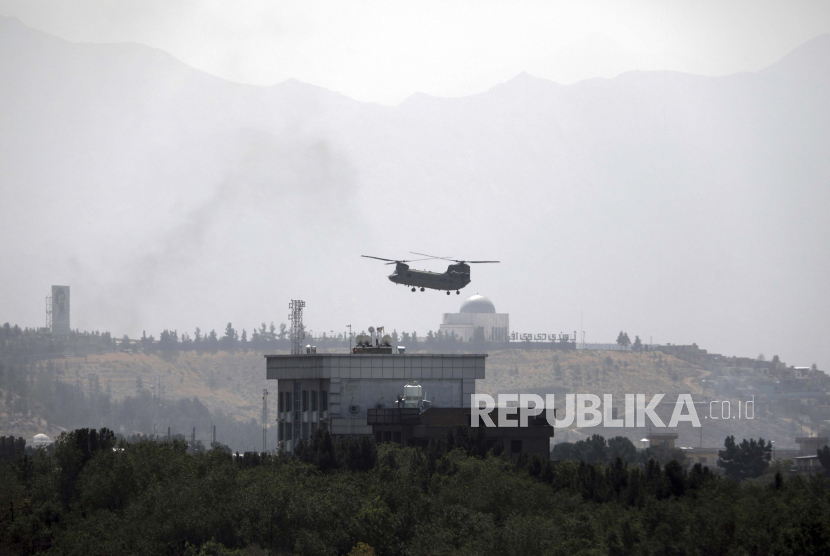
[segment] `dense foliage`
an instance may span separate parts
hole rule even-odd
[[[574,443],[564,442],[556,444],[551,451],[551,459],[555,461],[579,461],[590,464],[597,463],[613,464],[619,458],[625,463],[631,464],[638,463],[644,465],[653,460],[664,465],[673,460],[683,464],[686,458],[682,449],[659,446],[651,446],[644,450],[638,451],[632,442],[626,437],[618,436],[607,440],[600,435],[595,434],[588,438]]]
[[[457,435],[451,442],[433,443],[426,451],[367,440],[335,443],[322,430],[292,458],[261,454],[232,456],[220,449],[189,456],[184,442],[119,442],[107,429],[74,431],[63,435],[53,449],[0,462],[0,552],[6,554],[242,554],[530,554],[820,554],[830,546],[830,482],[822,477],[781,479],[767,486],[738,484],[697,465],[687,472],[675,461],[663,466],[653,461],[642,467],[617,460],[611,465],[570,462],[551,463],[538,457],[513,459],[503,455],[480,455],[481,439]]]

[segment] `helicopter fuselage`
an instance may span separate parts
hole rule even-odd
[[[449,265],[447,271],[443,273],[439,273],[412,269],[404,263],[397,263],[395,271],[387,277],[394,283],[413,287],[440,290],[459,290],[470,283],[470,267],[466,264],[455,264]]]

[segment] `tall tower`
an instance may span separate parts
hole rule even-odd
[[[302,353],[302,341],[304,336],[302,318],[302,314],[305,302],[301,300],[292,300],[289,305],[290,312],[288,316],[291,326],[292,354],[297,355]]]
[[[268,414],[268,390],[263,388],[263,393],[262,398],[263,402],[262,413],[262,451],[267,453],[267,436]]]
[[[51,330],[53,335],[67,335],[71,332],[70,319],[70,290],[69,286],[57,286],[53,285],[51,299]]]

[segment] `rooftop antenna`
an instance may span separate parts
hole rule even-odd
[[[302,353],[303,326],[302,321],[302,313],[305,306],[305,302],[301,300],[292,300],[289,304],[290,312],[288,316],[291,324],[292,355],[298,355]]]

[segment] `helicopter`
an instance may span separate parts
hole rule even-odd
[[[441,291],[445,290],[448,296],[453,289],[459,295],[461,289],[470,283],[470,269],[469,264],[497,263],[501,261],[472,261],[458,260],[448,257],[433,256],[421,253],[411,252],[412,254],[427,257],[423,259],[405,260],[393,260],[373,256],[361,255],[362,257],[386,261],[387,265],[396,264],[395,271],[388,276],[389,280],[397,284],[410,286],[413,293],[419,289],[423,293],[427,288]],[[411,269],[407,263],[439,259],[449,261],[456,264],[450,264],[445,272],[441,273]]]

